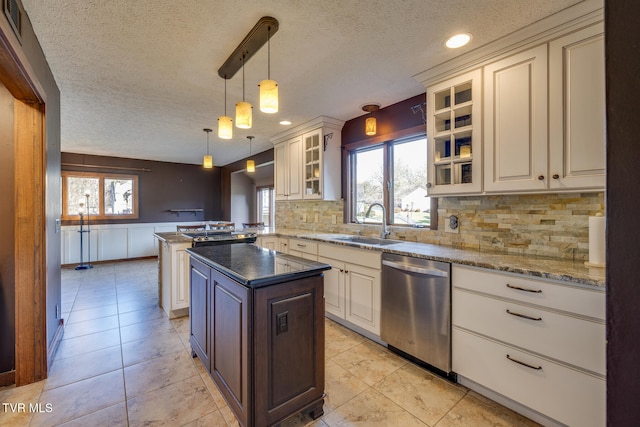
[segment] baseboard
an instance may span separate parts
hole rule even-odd
[[[0,387],[8,386],[11,385],[15,384],[15,370],[11,370],[6,372],[0,373]]]
[[[58,347],[63,335],[64,331],[64,319],[60,319],[56,332],[50,345],[47,352],[47,367],[50,367]]]
[[[90,264],[104,264],[120,262],[135,261],[139,260],[156,259],[158,258],[158,255],[151,255],[147,256],[139,257],[132,258],[118,259],[98,261],[91,261]],[[80,263],[76,263],[78,262],[70,264],[61,264],[61,268],[74,268]]]

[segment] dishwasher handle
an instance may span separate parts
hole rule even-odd
[[[431,268],[424,268],[395,262],[387,260],[382,260],[382,264],[389,267],[402,271],[406,271],[429,276],[444,277],[448,277],[449,275],[447,271]]]

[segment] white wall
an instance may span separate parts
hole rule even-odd
[[[255,185],[252,179],[247,176],[243,171],[231,174],[231,221],[234,222],[237,228],[242,228],[242,223],[251,222],[255,222],[256,202],[255,189]]]

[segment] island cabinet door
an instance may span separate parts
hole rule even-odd
[[[210,286],[210,268],[202,263],[192,258],[190,266],[190,293],[192,296],[189,308],[190,330],[190,343],[193,356],[197,356],[208,371],[210,370],[210,331],[209,312]]]
[[[250,368],[251,342],[249,338],[251,331],[251,289],[240,284],[212,269],[211,273],[212,289],[211,331],[212,353],[210,373],[241,425],[246,426],[251,425],[252,407],[250,386],[252,379],[252,374]]]
[[[297,280],[257,289],[254,295],[254,304],[255,416],[255,426],[273,425],[293,414],[308,410],[314,419],[322,415],[324,387],[324,319],[323,276],[319,276]]]

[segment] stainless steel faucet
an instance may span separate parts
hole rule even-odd
[[[386,219],[386,209],[384,205],[380,203],[376,202],[377,203],[372,203],[367,210],[365,214],[365,218],[369,216],[371,210],[374,206],[378,206],[382,209],[383,213],[383,217],[381,223],[382,225],[381,238],[385,240],[390,233],[387,228]]]

